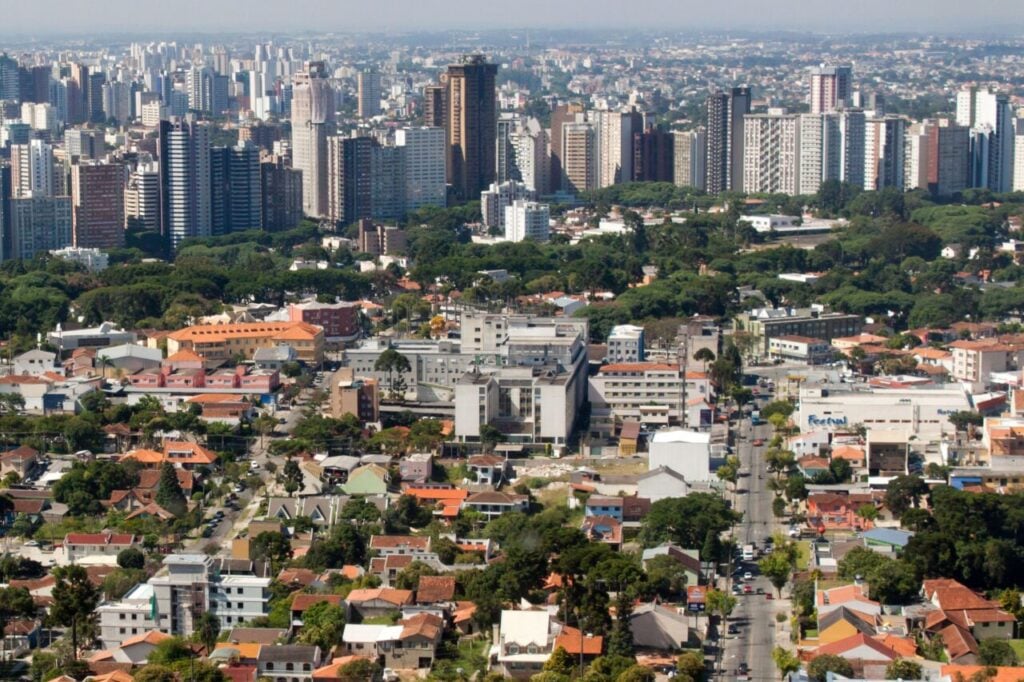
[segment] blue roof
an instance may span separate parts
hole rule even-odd
[[[861,533],[862,537],[866,540],[901,547],[905,547],[910,539],[915,534],[912,532],[898,529],[884,528],[875,528]]]

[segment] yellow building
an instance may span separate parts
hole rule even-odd
[[[303,322],[255,322],[212,325],[196,325],[173,332],[167,336],[167,349],[169,356],[185,348],[203,356],[209,365],[217,365],[238,358],[250,361],[257,350],[285,344],[293,348],[296,352],[298,359],[309,364],[319,364],[323,361],[324,335],[322,328]]]

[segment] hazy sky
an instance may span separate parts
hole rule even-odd
[[[996,30],[1006,32],[1024,26],[1024,2],[1015,0],[745,0],[455,0],[247,0],[4,0],[0,12],[0,33],[45,34],[55,32],[87,35],[94,32],[328,31],[446,29],[521,27],[619,27],[759,29],[787,28],[828,32],[955,31]]]

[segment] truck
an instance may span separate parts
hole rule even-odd
[[[745,561],[750,561],[754,560],[755,556],[755,548],[753,544],[744,544],[742,551],[742,559]]]

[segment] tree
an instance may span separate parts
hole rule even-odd
[[[166,460],[161,466],[160,477],[154,499],[156,503],[176,517],[182,517],[187,510],[187,501],[179,481],[174,466]]]
[[[853,670],[851,664],[845,659],[839,656],[831,654],[822,654],[811,660],[807,667],[808,676],[811,682],[826,682],[827,674],[831,672],[847,677],[853,676]]]
[[[280,566],[291,557],[292,549],[288,540],[280,532],[272,531],[265,531],[256,536],[252,541],[250,551],[253,560],[258,561],[269,559],[276,573]]]
[[[877,507],[874,504],[866,503],[857,508],[857,517],[866,522],[872,522],[877,519],[879,512]]]
[[[895,680],[917,680],[921,678],[923,671],[921,664],[916,661],[905,659],[896,659],[889,664],[886,668],[885,675],[886,679]]]
[[[388,348],[380,354],[374,364],[374,371],[385,373],[390,394],[394,399],[404,392],[404,381],[402,375],[411,371],[411,366],[407,358],[393,348]]]
[[[0,631],[3,631],[12,620],[23,618],[33,618],[36,613],[36,606],[31,595],[26,588],[19,587],[0,588]],[[6,640],[0,640],[0,651],[6,647]]]
[[[406,568],[399,572],[395,579],[395,585],[398,589],[417,590],[421,577],[426,576],[437,576],[438,572],[432,566],[420,561],[413,561]]]
[[[133,674],[135,682],[176,682],[177,678],[175,673],[169,666],[154,664],[148,664]]]
[[[694,682],[703,682],[706,676],[706,666],[704,657],[699,651],[688,651],[679,655],[677,659],[676,666],[679,675],[684,679],[688,678]]]
[[[987,666],[1016,666],[1018,663],[1018,658],[1014,650],[1009,643],[1003,640],[993,639],[988,639],[979,643],[979,649],[978,660],[979,664]]]
[[[781,597],[781,591],[791,577],[796,561],[796,550],[794,546],[786,544],[777,547],[770,553],[758,562],[758,567],[761,573],[766,576],[776,589],[779,597]]]
[[[918,507],[921,498],[928,493],[928,487],[922,478],[916,475],[899,475],[888,482],[884,499],[886,508],[897,518],[909,509]]]
[[[706,607],[709,612],[713,614],[718,614],[723,620],[727,619],[737,604],[736,598],[732,595],[720,590],[714,589],[709,589],[706,594]]]
[[[366,680],[376,680],[381,672],[380,666],[376,663],[366,659],[358,659],[344,665],[339,668],[338,673],[339,682],[362,682]]]
[[[319,602],[308,609],[303,613],[302,620],[303,624],[298,639],[303,643],[319,646],[322,651],[328,651],[341,642],[342,634],[346,623],[344,610],[340,607],[326,602]]]
[[[200,616],[195,626],[195,635],[198,640],[205,648],[208,656],[213,651],[218,639],[220,632],[220,620],[213,614],[207,611]]]
[[[655,682],[656,678],[655,672],[649,668],[637,664],[632,666],[624,671],[617,677],[616,682]]]
[[[543,670],[547,672],[551,672],[567,676],[573,673],[575,665],[572,657],[563,646],[557,646],[543,666]]]
[[[119,552],[116,559],[118,567],[126,569],[142,569],[145,565],[145,556],[141,551],[134,547],[129,547]]]
[[[716,358],[715,353],[706,347],[702,347],[695,352],[693,356],[695,360],[702,362],[703,367],[702,371],[706,373],[708,363],[713,362]]]
[[[118,568],[107,575],[104,579],[102,586],[102,593],[107,600],[116,600],[121,598],[130,590],[137,585],[147,580],[148,576],[144,570],[138,569],[132,569]]]
[[[626,591],[619,591],[616,600],[616,617],[608,638],[607,651],[609,655],[629,658],[635,656],[635,651],[630,622],[632,611],[632,602]]]
[[[968,431],[968,427],[980,427],[983,422],[983,416],[978,412],[961,410],[948,415],[947,419],[953,424],[957,431]]]
[[[93,586],[85,569],[80,564],[53,568],[52,573],[55,581],[52,591],[53,602],[50,608],[49,617],[52,622],[71,629],[73,656],[77,661],[79,634],[84,632],[95,616],[95,610],[99,602],[100,596],[99,590]]]
[[[291,457],[288,457],[282,471],[280,480],[286,492],[290,496],[302,487],[303,475],[297,461]]]
[[[737,483],[739,475],[739,471],[741,464],[739,457],[732,455],[727,457],[725,462],[716,469],[716,476],[721,480],[734,486],[734,490]]]
[[[772,658],[781,676],[785,678],[791,673],[797,672],[801,667],[800,659],[792,652],[780,646],[776,646],[772,651]]]
[[[663,499],[652,504],[650,511],[643,521],[639,536],[639,540],[644,547],[653,547],[666,542],[671,542],[682,547],[699,547],[704,540],[708,532],[719,534],[725,531],[741,518],[739,514],[731,510],[727,502],[719,496],[706,493],[694,493],[685,497]]]

